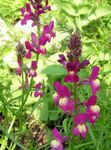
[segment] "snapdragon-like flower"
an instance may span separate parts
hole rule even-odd
[[[27,50],[25,54],[25,57],[28,59],[30,59],[32,55],[32,51],[33,49],[30,44],[29,41],[25,41],[25,46]]]
[[[23,8],[20,9],[23,17],[21,20],[21,24],[23,25],[27,23],[27,20],[31,20],[32,11],[29,3],[26,3],[26,8],[27,9]]]
[[[43,33],[40,37],[39,41],[38,39],[38,44],[37,53],[45,54],[46,52],[46,48],[45,47],[46,43],[51,41],[52,40],[50,39],[55,37],[55,32],[53,32],[54,26],[54,21],[51,21],[49,25],[44,26]]]
[[[48,10],[51,10],[50,6],[48,4],[48,0],[46,0],[45,5],[44,7],[42,4],[42,0],[30,0],[31,3],[29,4],[30,3],[26,3],[26,8],[22,8],[20,9],[22,14],[21,24],[23,25],[28,23],[27,22],[28,20],[32,20],[33,21],[32,26],[40,25],[40,15],[45,13],[47,9]]]
[[[44,55],[46,53],[46,49],[45,47],[46,43],[51,41],[52,40],[50,39],[55,37],[55,32],[53,31],[54,27],[54,21],[51,21],[48,25],[44,26],[43,32],[40,37],[41,38],[37,39],[36,34],[32,32],[31,35],[31,42],[27,41],[26,40],[25,45],[27,50],[25,56],[25,57],[30,59],[32,55],[32,52],[36,52],[35,53]]]
[[[29,71],[29,77],[36,77],[37,75],[36,71],[37,67],[37,62],[36,61],[32,61],[31,65],[31,69],[29,69],[28,73]]]
[[[63,145],[63,144],[67,139],[67,137],[66,136],[62,136],[58,130],[56,129],[58,128],[54,128],[52,131],[52,134],[55,139],[55,141],[54,139],[51,143],[51,150],[64,150]]]
[[[39,83],[35,85],[35,88],[34,97],[38,97],[38,96],[42,97],[43,96],[43,92],[40,90],[42,85],[43,84]]]
[[[87,108],[85,113],[86,113],[88,121],[93,125],[94,125],[94,124],[96,120],[96,119],[100,117],[100,107],[96,104],[97,96],[93,95],[88,99],[88,100],[84,102]]]
[[[100,82],[97,78],[99,73],[99,67],[95,66],[92,68],[92,70],[90,78],[90,83],[92,91],[92,94],[95,95],[96,95],[97,92],[100,88]]]
[[[57,104],[57,102],[60,107],[64,112],[64,113],[68,113],[70,115],[74,110],[74,101],[70,99],[71,92],[69,91],[67,87],[60,84],[59,81],[56,81],[54,84],[54,86],[56,90],[57,94],[56,92],[53,96],[54,100],[54,104],[56,107]]]
[[[85,124],[87,118],[86,114],[82,114],[81,113],[77,114],[77,115],[74,120],[75,127],[72,129],[72,133],[75,135],[80,135],[84,138],[85,138],[88,132],[88,126],[86,125]]]
[[[92,94],[92,95],[96,95],[96,94],[100,89],[100,83],[99,79],[97,79],[99,72],[99,67],[95,66],[92,68],[92,71],[89,79],[85,79],[80,83],[85,84],[89,84],[91,86]]]
[[[51,21],[49,25],[44,26],[43,33],[40,39],[43,43],[42,44],[44,45],[48,42],[50,42],[52,37],[55,37],[55,32],[53,32],[54,26],[54,21]]]
[[[71,89],[72,87],[71,92],[70,92],[67,87],[62,85],[57,81],[54,84],[55,90],[56,88],[56,92],[53,96],[54,100],[54,104],[56,107],[57,103],[63,111],[65,113],[72,117],[70,118],[72,119],[73,117],[73,125],[72,134],[76,136],[80,136],[83,138],[85,138],[88,132],[88,127],[85,123],[90,122],[93,126],[97,118],[99,118],[100,114],[100,109],[98,105],[96,103],[96,98],[97,100],[96,94],[100,88],[99,82],[97,78],[99,73],[99,67],[95,66],[92,69],[89,79],[83,79],[83,81],[80,81],[81,79],[79,75],[79,73],[81,70],[86,68],[89,64],[89,60],[85,59],[81,61],[81,57],[80,59],[81,53],[81,41],[80,34],[77,32],[75,32],[70,38],[68,46],[69,50],[66,58],[63,54],[59,55],[59,57],[58,62],[67,70],[67,74],[64,78],[64,82],[68,83]],[[90,85],[92,93],[92,95],[87,101],[83,102],[81,102],[81,100],[79,96],[79,86],[83,85],[81,84],[86,84]],[[84,113],[81,113],[81,107],[85,107]],[[66,113],[69,111],[71,113]]]
[[[62,54],[58,55],[59,57],[58,62],[61,63],[66,69],[67,62],[65,56]]]
[[[67,68],[68,74],[64,79],[65,82],[74,82],[72,83],[77,82],[79,81],[79,76],[77,74],[78,70],[78,66],[79,62],[77,61],[73,62],[75,63],[71,62],[68,62],[67,64]]]

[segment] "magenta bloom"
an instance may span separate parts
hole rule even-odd
[[[27,9],[23,8],[20,9],[23,17],[21,20],[21,24],[23,25],[28,23],[26,22],[29,20],[31,20],[32,12],[30,5],[31,4],[26,3],[26,8]]]
[[[88,121],[93,125],[94,125],[94,124],[96,120],[96,119],[100,117],[100,108],[97,104],[96,106],[96,102],[97,96],[94,95],[90,97],[85,103],[85,104],[87,108],[85,113],[87,116]]]
[[[71,93],[66,86],[62,85],[61,85],[59,81],[56,81],[54,84],[54,86],[58,95],[60,96],[58,97],[65,97],[69,98],[71,95]]]
[[[21,70],[21,69],[22,68],[18,67],[16,69],[16,74],[20,76],[21,76],[21,72],[22,74]]]
[[[67,64],[67,62],[65,56],[62,54],[60,54],[59,57],[58,62],[61,63],[65,68]]]
[[[44,44],[45,46],[46,42],[50,42],[52,37],[55,37],[55,32],[53,32],[54,26],[54,21],[51,21],[49,25],[44,26],[43,33],[44,40]],[[41,38],[42,38],[42,37],[41,36]]]
[[[40,23],[39,16],[44,13],[47,11],[45,10],[50,10],[50,6],[48,4],[48,0],[46,0],[45,5],[44,7],[41,3],[43,1],[39,0],[36,1],[30,0],[31,4],[27,3],[26,6],[26,8],[22,8],[20,9],[23,17],[21,20],[21,24],[23,25],[28,23],[27,22],[28,20],[32,20],[33,21],[32,26],[40,25]],[[32,8],[33,6],[33,10]]]
[[[96,94],[100,89],[100,83],[98,79],[97,79],[99,72],[99,67],[95,66],[92,68],[92,71],[89,79],[85,79],[80,83],[85,84],[89,84],[91,86],[92,94],[92,95],[96,95]]]
[[[25,46],[27,50],[25,54],[25,57],[28,59],[30,59],[32,55],[31,53],[33,49],[33,47],[31,45],[29,41],[25,41]]]
[[[32,61],[31,65],[31,69],[29,69],[28,73],[29,71],[29,77],[36,77],[37,75],[36,70],[37,66],[37,62],[36,61]]]
[[[54,21],[51,21],[49,25],[44,26],[43,33],[38,41],[38,48],[36,50],[38,54],[45,54],[46,53],[46,49],[45,46],[47,42],[50,42],[52,37],[55,37],[55,32],[53,32],[54,25]]]
[[[69,115],[72,114],[73,110],[74,112],[74,101],[69,99],[66,97],[62,98],[60,98],[59,101],[59,103],[58,103],[61,108],[64,112],[64,113],[68,113]]]
[[[38,97],[38,96],[42,97],[43,96],[43,92],[39,89],[41,89],[41,83],[37,83],[39,84],[36,84],[35,88],[34,97]]]
[[[74,62],[76,63],[70,62],[67,63],[67,68],[68,74],[64,79],[65,82],[78,82],[79,80],[78,74],[77,76],[79,62],[77,61]]]
[[[43,33],[37,41],[37,39],[36,34],[32,32],[31,35],[31,42],[27,41],[26,40],[25,44],[27,51],[25,55],[25,57],[30,59],[32,54],[31,55],[32,51],[33,51],[37,53],[38,54],[42,54],[43,56],[46,52],[46,48],[45,47],[46,43],[51,41],[51,38],[55,36],[55,33],[53,31],[54,26],[54,22],[52,21],[51,20],[50,24],[45,26],[43,30]]]
[[[77,135],[81,135],[84,139],[85,138],[88,132],[88,126],[86,125],[85,124],[87,118],[86,114],[83,114],[79,113],[75,118],[74,122],[75,126],[72,130],[72,132],[73,134],[79,136]]]
[[[55,141],[54,139],[51,143],[51,150],[64,150],[63,145],[63,144],[67,139],[67,137],[66,136],[62,136],[58,130],[56,129],[58,128],[54,128],[52,132],[52,134],[55,139]]]
[[[98,79],[97,79],[99,72],[99,67],[95,66],[92,68],[92,70],[90,78],[90,83],[92,91],[92,94],[95,95],[96,95],[97,92],[100,88],[100,84]]]
[[[57,102],[60,107],[64,112],[65,113],[71,114],[74,110],[74,101],[69,99],[71,98],[70,97],[71,93],[66,86],[61,85],[59,82],[60,81],[56,81],[54,84],[54,86],[56,90],[57,93],[53,95],[54,100],[54,104],[56,107]]]

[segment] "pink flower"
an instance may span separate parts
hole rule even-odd
[[[85,138],[88,132],[88,127],[89,126],[85,125],[85,122],[87,118],[86,114],[82,114],[80,113],[75,117],[74,122],[75,126],[72,130],[72,133],[75,135],[80,135],[84,138]]]
[[[92,71],[89,79],[85,79],[80,83],[83,84],[89,84],[91,86],[92,94],[92,95],[96,95],[96,94],[100,89],[100,82],[97,78],[99,73],[99,67],[95,66],[92,68]]]
[[[97,92],[100,88],[100,83],[98,79],[97,79],[99,72],[99,67],[95,66],[92,68],[92,70],[90,78],[90,83],[92,91],[92,94],[95,95],[96,95]]]
[[[42,97],[43,96],[43,92],[40,90],[41,86],[41,83],[37,83],[39,84],[36,84],[35,88],[34,97],[38,97],[38,96]]]
[[[25,54],[25,57],[28,59],[30,59],[32,55],[31,53],[33,49],[33,47],[31,45],[29,41],[25,41],[25,46],[27,50]]]
[[[79,80],[78,74],[77,76],[79,62],[77,61],[74,62],[76,63],[70,62],[67,63],[67,68],[68,74],[64,79],[65,82],[78,82]]]
[[[37,75],[36,70],[37,66],[37,62],[36,61],[32,61],[31,65],[31,69],[29,69],[28,73],[29,71],[29,77],[36,77]]]
[[[37,53],[39,54],[43,54],[43,56],[46,52],[46,50],[45,46],[47,42],[50,42],[52,37],[55,37],[55,33],[53,31],[54,26],[54,22],[52,20],[49,25],[44,26],[43,33],[40,37],[40,39],[38,41],[38,46],[36,50]]]
[[[23,8],[20,9],[23,17],[21,20],[21,23],[22,25],[27,24],[27,20],[31,20],[32,11],[30,5],[31,4],[26,3],[26,8],[27,9]]]
[[[38,24],[39,26],[40,23],[39,16],[44,13],[47,11],[45,10],[51,10],[49,5],[48,4],[48,0],[46,0],[45,5],[44,7],[41,3],[42,1],[41,0],[37,1],[39,0],[36,1],[30,0],[31,4],[28,3],[26,4],[26,8],[22,8],[20,9],[23,17],[21,20],[21,24],[23,25],[28,23],[27,22],[28,20],[32,20],[33,21],[32,26],[36,26]],[[33,10],[31,9],[33,6]]]
[[[94,124],[96,120],[96,119],[100,117],[100,108],[97,104],[96,106],[96,102],[97,96],[93,95],[85,102],[85,104],[87,108],[85,113],[87,116],[88,121],[93,125],[94,125]]]
[[[71,95],[71,93],[66,86],[62,85],[61,85],[59,81],[56,81],[54,84],[54,86],[57,92],[60,97],[70,97]]]
[[[60,63],[66,68],[67,62],[65,57],[62,53],[61,55],[60,53],[58,61]]]
[[[21,69],[22,68],[18,67],[16,69],[16,74],[20,76],[21,76]]]
[[[59,103],[58,103],[61,108],[64,112],[64,113],[68,113],[69,115],[72,114],[73,110],[74,112],[74,101],[69,99],[66,97],[62,98],[60,98]]]
[[[54,139],[51,143],[51,150],[64,150],[63,145],[63,144],[67,139],[67,137],[66,136],[62,136],[58,130],[56,129],[58,128],[54,128],[52,132],[52,134],[55,139],[55,141]]]
[[[54,86],[56,90],[57,94],[56,92],[53,96],[54,102],[55,107],[57,104],[57,102],[60,107],[64,112],[64,113],[68,113],[69,115],[72,114],[73,110],[74,112],[74,101],[69,99],[71,98],[70,97],[71,93],[66,86],[61,85],[59,82],[60,81],[56,81],[54,84]]]

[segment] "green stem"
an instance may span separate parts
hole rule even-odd
[[[20,112],[24,111],[23,110],[23,108],[27,100],[31,90],[33,81],[33,77],[31,77],[31,78],[28,91],[27,92],[25,99],[24,98],[24,89],[23,87],[23,91],[22,95],[23,93],[22,100],[22,105],[20,109]],[[40,29],[38,25],[37,28],[38,40],[40,37]],[[39,55],[38,53],[36,56],[36,61],[38,64]],[[22,72],[22,84],[24,84],[23,71]]]
[[[78,84],[74,83],[74,99],[75,111],[75,116],[77,113],[77,85]]]
[[[5,149],[7,146],[7,141],[8,139],[6,135],[4,139],[1,147],[0,150],[5,150]],[[16,117],[14,116],[12,121],[10,125],[8,131],[8,135],[10,133],[15,121]]]

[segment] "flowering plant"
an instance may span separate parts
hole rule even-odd
[[[67,74],[64,78],[64,82],[69,86],[64,85],[60,85],[62,84],[58,81],[55,82],[54,85],[56,91],[54,95],[53,94],[54,104],[55,108],[57,105],[62,109],[63,113],[67,115],[71,120],[71,126],[72,140],[74,137],[72,136],[80,136],[83,138],[85,138],[88,132],[88,127],[87,123],[91,123],[94,127],[95,122],[100,116],[100,108],[96,103],[97,99],[96,95],[100,88],[100,84],[98,78],[97,80],[99,73],[99,67],[97,66],[93,66],[90,77],[87,79],[81,79],[79,75],[79,72],[84,69],[89,65],[89,61],[86,59],[81,61],[81,52],[82,52],[81,48],[82,48],[81,44],[81,40],[79,32],[75,32],[71,37],[69,41],[68,47],[69,51],[67,53],[67,59],[63,54],[59,55],[59,57],[58,62],[67,70]],[[79,96],[79,87],[85,85],[90,85],[91,89],[91,95],[86,100],[82,101],[81,100]],[[52,149],[56,150],[60,150],[59,144],[63,144],[64,143],[62,142],[56,138],[58,142],[53,142],[51,143]],[[55,137],[53,133],[55,133],[55,128],[52,132],[53,136]],[[71,137],[67,137],[68,140],[71,140]],[[61,150],[62,148],[63,150],[63,145],[62,146]]]
[[[38,63],[39,59],[39,55],[45,55],[46,53],[46,44],[49,42],[51,42],[51,39],[55,37],[55,32],[53,31],[54,27],[54,21],[50,21],[50,23],[46,25],[42,26],[41,21],[41,15],[45,14],[47,11],[51,11],[51,8],[48,3],[48,0],[46,0],[43,4],[43,1],[41,0],[30,0],[30,3],[26,3],[26,8],[21,8],[22,17],[21,22],[22,26],[23,25],[27,24],[28,20],[31,20],[32,22],[32,27],[35,26],[37,27],[37,31],[36,29],[35,32],[32,32],[31,35],[30,39],[25,41],[24,45],[20,42],[18,42],[17,49],[17,58],[18,66],[16,69],[16,73],[21,79],[21,84],[19,88],[22,92],[22,98],[21,105],[18,111],[19,113],[17,114],[19,114],[23,113],[23,109],[25,105],[30,94],[34,96],[36,98],[40,98],[43,96],[42,87],[42,83],[40,82],[36,83],[37,73]],[[27,66],[26,61],[27,59],[29,63],[30,61],[30,65]]]

